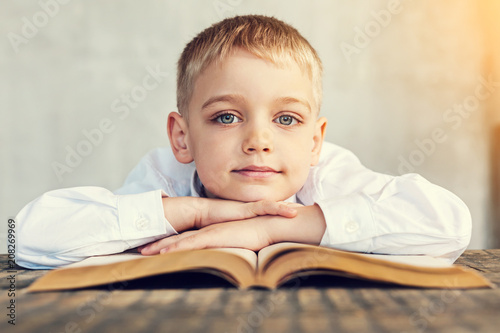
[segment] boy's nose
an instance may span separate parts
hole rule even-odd
[[[249,130],[243,142],[243,151],[248,154],[259,152],[272,152],[274,148],[273,145],[273,135],[272,131],[268,128],[264,128],[254,128]]]

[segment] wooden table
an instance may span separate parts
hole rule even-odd
[[[332,281],[325,278],[298,280],[287,286],[274,291],[256,289],[241,291],[214,279],[201,283],[188,277],[184,279],[183,284],[175,283],[170,288],[160,287],[157,280],[149,279],[140,282],[114,285],[106,288],[44,293],[27,293],[24,288],[46,271],[24,270],[17,266],[15,273],[8,273],[7,255],[0,255],[2,294],[0,332],[46,332],[50,333],[109,332],[328,332],[500,332],[500,289],[450,290],[418,289],[339,279]],[[498,286],[500,285],[500,250],[469,250],[456,262],[478,270]],[[11,300],[15,301],[15,326],[8,323]],[[9,290],[15,278],[15,296],[9,297]]]

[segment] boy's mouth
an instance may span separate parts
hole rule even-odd
[[[247,166],[240,169],[236,169],[231,171],[242,176],[254,178],[266,178],[271,177],[280,173],[281,173],[281,171],[277,171],[272,168],[265,166],[260,166],[250,165],[252,166]]]

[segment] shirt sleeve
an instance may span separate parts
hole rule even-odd
[[[193,167],[185,168],[181,164],[176,164],[169,148],[158,148],[147,154],[130,173],[122,187],[114,192],[98,187],[79,187],[55,190],[48,192],[26,205],[15,218],[19,227],[16,254],[16,262],[23,267],[40,269],[57,267],[82,260],[90,256],[118,253],[177,233],[164,216],[162,197],[169,196],[185,195],[186,184],[189,184],[189,177]]]
[[[176,233],[164,216],[162,203],[162,191],[158,190],[138,194],[124,195],[116,195],[106,189],[97,187],[77,187],[50,191],[26,205],[16,217],[19,227],[19,236],[17,245],[16,262],[23,267],[32,268],[51,268],[79,261],[90,256],[117,253],[155,240]]]
[[[415,255],[421,254],[444,258],[453,263],[463,252],[469,243],[471,235],[471,217],[467,206],[455,195],[415,174],[408,174],[400,176],[392,176],[374,172],[364,167],[351,152],[330,144],[323,155],[318,166],[314,167],[303,191],[308,204],[317,203],[323,211],[327,226],[320,245],[347,250],[373,253]]]

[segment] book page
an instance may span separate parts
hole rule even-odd
[[[420,255],[388,255],[359,253],[303,244],[284,243],[261,250],[258,261],[258,284],[272,288],[294,277],[318,274],[326,274],[339,275],[396,284],[433,288],[466,288],[487,287],[491,284],[483,277],[471,270],[450,263],[443,259]]]
[[[322,247],[312,245],[296,243],[285,242],[283,243],[274,244],[261,250],[258,255],[259,268],[262,268],[275,258],[287,252],[302,250],[308,250],[312,259],[316,256],[321,257],[325,251],[333,253],[337,251],[351,253],[373,259],[389,262],[421,267],[430,267],[443,268],[453,266],[448,261],[442,258],[438,258],[422,255],[402,255],[380,254],[374,254],[337,250],[332,248]]]
[[[93,266],[98,266],[139,259],[149,258],[154,256],[145,256],[139,253],[127,252],[125,253],[120,253],[107,255],[95,256],[87,258],[79,262],[73,263],[63,267],[61,269],[80,267]],[[247,249],[235,248],[224,248],[220,249],[210,249],[210,251],[217,251],[229,253],[233,254],[242,258],[246,260],[250,266],[256,269],[257,263],[257,257],[256,253],[252,251]]]
[[[253,251],[242,249],[200,249],[202,250],[181,251],[149,256],[144,256],[139,253],[130,252],[104,256],[95,256],[59,269],[52,270],[29,286],[28,291],[43,291],[82,288],[164,274],[188,272],[203,272],[222,277],[236,286],[247,287],[251,285],[255,279],[255,273],[257,256]]]
[[[96,266],[105,265],[125,261],[144,258],[146,257],[138,253],[119,253],[117,254],[95,256],[87,258],[79,262],[73,263],[63,267],[61,269],[73,268],[77,267]]]
[[[363,256],[367,256],[371,258],[387,261],[415,266],[422,267],[432,267],[441,268],[453,266],[446,259],[433,257],[422,255],[395,255],[373,254],[362,254]]]
[[[448,267],[452,265],[444,259],[420,255],[395,255],[373,254],[366,254],[360,253],[361,255],[376,259],[422,267]],[[109,255],[96,256],[90,257],[81,261],[64,267],[69,268],[91,266],[104,265],[136,259],[146,258],[149,256],[144,256],[139,253],[121,253]],[[268,262],[273,257],[280,254],[285,251],[295,250],[309,246],[304,244],[288,243],[279,243],[266,247],[259,252],[259,260],[263,263]],[[255,252],[246,249],[234,248],[225,248],[221,249],[213,249],[213,251],[219,251],[231,253],[245,259],[252,267],[256,268],[257,261]]]
[[[213,251],[218,251],[230,253],[238,256],[244,259],[256,270],[257,266],[257,255],[254,251],[246,249],[238,248],[221,248],[219,249],[210,249]]]
[[[265,265],[284,252],[292,250],[296,250],[304,247],[308,247],[308,245],[298,243],[286,242],[281,243],[276,243],[272,245],[266,247],[262,249],[258,252],[258,267],[260,271]]]

